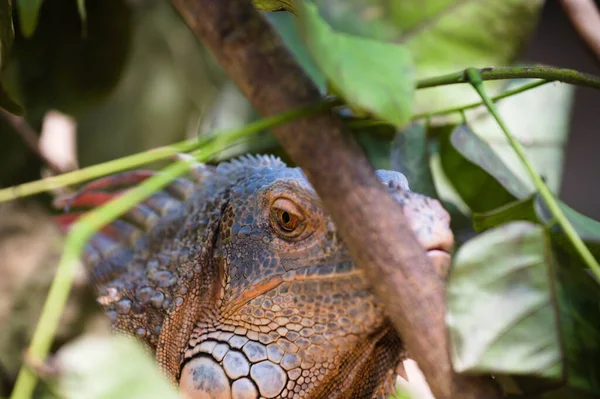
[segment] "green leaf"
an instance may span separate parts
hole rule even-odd
[[[17,6],[19,13],[19,19],[21,27],[21,31],[24,37],[29,38],[33,36],[37,27],[39,18],[39,14],[40,10],[43,0],[17,0]]]
[[[413,123],[403,130],[397,132],[392,144],[392,148],[391,163],[392,169],[400,172],[406,176],[412,191],[418,192],[433,198],[437,198],[438,196],[435,186],[432,173],[430,166],[429,143],[425,126],[421,123]]]
[[[11,0],[0,0],[0,71],[5,70],[14,39],[14,29],[12,17],[12,9]]]
[[[296,7],[293,0],[253,0],[254,6],[260,10],[271,12],[280,11],[289,11],[296,15]]]
[[[35,35],[29,40],[22,40],[12,53],[20,67],[16,77],[23,102],[30,111],[28,118],[32,121],[40,120],[48,109],[55,108],[74,116],[80,116],[105,99],[121,81],[126,66],[130,66],[131,57],[127,57],[130,47],[132,31],[132,10],[125,0],[87,2],[88,14],[87,38],[82,37],[82,25],[76,0],[47,3],[42,8]],[[161,90],[162,95],[170,94],[169,90]]]
[[[149,398],[174,399],[180,398],[177,393],[163,375],[152,357],[139,343],[128,337],[113,335],[106,337],[86,337],[69,344],[61,349],[55,357],[55,364],[59,365],[59,374],[56,382],[56,389],[63,399],[110,399],[114,398],[129,399],[145,399]]]
[[[542,225],[551,232],[553,241],[561,247],[569,252],[575,257],[579,256],[572,246],[570,242],[563,233],[561,228],[554,222],[551,214],[540,196],[536,194],[529,197],[523,200],[513,202],[503,207],[484,213],[473,213],[473,225],[476,231],[484,231],[509,222],[518,220],[525,221],[530,221]],[[600,222],[594,220],[576,211],[558,199],[557,201],[563,212],[577,233],[586,244],[592,253],[596,258],[600,258]]]
[[[0,82],[0,107],[13,114],[18,115],[23,115],[24,111],[23,107],[13,100],[3,87]]]
[[[425,5],[420,0],[404,1],[380,0],[387,4],[389,10],[384,14],[400,31],[398,40],[407,46],[414,58],[418,79],[455,72],[469,67],[504,66],[509,65],[514,61],[536,25],[543,0],[486,0],[474,1],[452,0],[431,0]],[[456,105],[457,101],[471,102],[480,100],[473,89],[467,85],[454,85],[417,91],[414,111],[419,113]],[[492,95],[502,88],[502,82],[485,83],[488,94]]]
[[[562,250],[562,248],[555,248],[557,259],[561,267],[556,272],[558,306],[566,361],[566,372],[568,385],[594,394],[599,398],[600,394],[600,285],[586,269],[579,257]]]
[[[380,126],[376,128],[362,129],[358,130],[354,129],[354,136],[370,161],[374,168],[379,169],[384,169],[388,170],[392,168],[391,161],[391,144],[389,138],[388,140],[389,135],[379,134],[375,131],[385,131],[390,129],[390,126]]]
[[[517,198],[524,198],[531,193],[524,184],[513,175],[491,148],[465,125],[460,125],[455,128],[452,124],[440,127],[434,128],[432,134],[436,136],[440,143],[440,152],[441,162],[444,172],[465,203],[475,212],[483,212],[492,210],[514,201]]]
[[[553,283],[550,278],[554,260],[549,243],[542,228],[528,222],[514,222],[484,233],[463,245],[458,251],[448,280],[447,293],[448,312],[446,318],[449,330],[453,365],[456,371],[479,374],[488,373],[535,376],[553,380],[562,379],[561,351],[557,317],[552,304]]]
[[[360,112],[366,112],[400,127],[404,126],[410,119],[414,89],[413,68],[409,51],[403,46],[336,32],[321,18],[315,5],[310,0],[303,3],[301,14],[302,32],[309,50],[318,65],[327,78],[329,85],[347,101],[352,108]]]
[[[292,14],[285,12],[280,12],[276,13],[271,13],[267,14],[267,18],[274,27],[281,37],[284,43],[304,70],[306,74],[310,77],[321,92],[325,92],[326,88],[326,78],[321,71],[315,61],[310,54],[304,43],[299,30],[297,20]]]
[[[318,8],[320,16],[334,29],[340,32],[363,37],[375,38],[379,40],[388,41],[394,41],[397,37],[398,30],[388,19],[389,15],[387,11],[389,0],[314,0],[314,3]]]
[[[563,163],[565,148],[569,132],[574,97],[575,87],[570,85],[551,83],[503,100],[497,103],[497,108],[500,115],[508,124],[513,135],[521,144],[525,152],[535,168],[544,178],[548,187],[555,193],[559,192],[562,175]],[[533,190],[534,186],[528,173],[512,147],[507,141],[505,135],[495,120],[487,111],[482,114],[480,109],[467,112],[467,116],[471,129],[490,145],[507,167],[525,184]],[[505,89],[509,90],[530,83],[535,80],[511,80]]]

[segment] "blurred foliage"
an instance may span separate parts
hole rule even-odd
[[[348,104],[355,112],[370,114],[401,127],[410,119],[414,86],[413,76],[414,72],[411,56],[404,46],[355,36],[335,31],[321,18],[315,5],[310,1],[303,1],[301,31],[304,37],[308,50],[326,77],[331,91],[346,100]]]
[[[562,352],[557,316],[554,306],[554,281],[550,278],[554,265],[554,261],[549,241],[541,227],[525,222],[513,222],[488,231],[464,244],[457,253],[449,278],[447,296],[448,305],[447,320],[452,346],[453,365],[458,372],[524,375],[551,380],[547,384],[556,385],[563,377]],[[477,328],[483,324],[487,328]]]
[[[551,83],[533,90],[521,93],[505,101],[499,102],[497,106],[500,114],[509,124],[512,133],[521,142],[528,157],[544,178],[549,188],[555,193],[559,192],[561,184],[564,154],[569,131],[569,123],[572,112],[575,87],[559,83]],[[486,112],[468,111],[467,116],[473,131],[484,139],[506,165],[531,191],[535,188],[529,181],[528,176],[506,139],[504,134],[490,115]],[[509,81],[504,89],[508,90],[519,87],[532,81],[520,79]],[[531,115],[544,115],[544,118],[536,118]]]
[[[449,302],[448,323],[452,331],[455,368],[472,373],[494,374],[510,383],[513,396],[553,389],[542,397],[584,398],[600,395],[600,284],[589,273],[537,194],[492,119],[480,109],[408,124],[412,115],[476,101],[475,91],[465,84],[414,91],[415,79],[444,74],[470,67],[513,65],[536,24],[542,0],[468,1],[455,0],[415,1],[363,0],[253,1],[263,11],[292,10],[265,14],[290,50],[323,93],[336,93],[350,104],[338,110],[376,168],[397,169],[407,175],[411,189],[441,199],[452,216],[452,227],[457,239],[457,254],[448,287]],[[78,153],[81,166],[90,165],[220,129],[240,127],[259,117],[167,2],[159,0],[44,0],[18,0],[11,20],[11,1],[0,1],[0,107],[18,113],[14,99],[23,104],[28,122],[38,131],[45,113],[56,108],[75,117],[78,125]],[[129,342],[110,339],[76,342],[57,357],[67,366],[54,382],[54,388],[66,397],[167,397],[173,393],[156,372],[151,359]],[[565,85],[548,85],[499,102],[499,110],[555,193],[560,187],[563,154],[572,104],[573,89]],[[0,117],[0,187],[38,178],[41,162],[28,150],[17,133]],[[222,150],[219,161],[247,152],[274,153],[289,161],[273,136],[268,131],[243,144]],[[600,224],[561,203],[571,223],[596,256],[600,256]],[[523,81],[488,83],[490,91],[505,90]],[[154,384],[134,384],[140,373]],[[125,392],[134,386],[145,391]]]
[[[150,398],[173,399],[180,398],[173,386],[169,383],[155,366],[151,355],[140,344],[130,337],[114,335],[105,336],[99,335],[87,335],[63,347],[49,363],[54,370],[51,370],[50,383],[54,392],[64,399],[109,399],[116,398],[145,399]],[[144,383],[138,383],[141,375],[144,379]]]
[[[76,116],[101,103],[114,89],[120,78],[130,49],[132,20],[132,10],[125,0],[104,1],[92,0],[87,2],[89,16],[86,34],[82,35],[82,24],[76,2],[69,0],[47,0],[40,8],[38,25],[30,39],[22,36],[17,22],[17,34],[12,62],[4,77],[4,81],[11,80],[10,87],[22,101],[28,113],[28,120],[34,124],[38,123],[48,109],[55,109]]]
[[[440,156],[444,172],[465,203],[469,206],[471,210],[481,212],[497,208],[525,195],[529,194],[527,189],[509,170],[491,148],[465,125],[456,126],[449,125],[434,128],[432,133],[440,142]]]
[[[430,154],[430,142],[428,139],[426,126],[422,123],[413,123],[402,131],[398,131],[392,143],[391,163],[392,169],[400,172],[405,175],[409,182],[411,190],[421,193],[433,198],[439,198],[434,182],[429,160]]]
[[[12,7],[11,0],[0,0],[0,72],[4,70],[8,64],[9,55],[10,55],[14,39],[14,27],[12,17]],[[0,107],[14,114],[22,114],[24,111],[22,107],[13,100],[0,83]]]
[[[296,8],[295,4],[293,0],[253,0],[253,3],[257,9],[270,12],[281,11],[288,11],[292,13],[296,14]]]

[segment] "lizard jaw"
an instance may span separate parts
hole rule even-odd
[[[441,249],[433,249],[426,252],[433,265],[438,275],[444,279],[445,279],[450,269],[451,265],[451,255],[448,251]]]

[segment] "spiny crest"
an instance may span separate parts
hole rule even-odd
[[[236,179],[244,175],[249,169],[260,168],[284,168],[288,166],[279,158],[273,155],[257,155],[247,154],[231,160],[227,162],[223,162],[218,165],[216,170],[219,174],[227,176],[232,179]]]

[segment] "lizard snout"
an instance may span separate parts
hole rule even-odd
[[[448,213],[437,200],[417,194],[414,194],[409,197],[405,204],[403,211],[414,232],[418,240],[426,251],[438,273],[441,277],[445,278],[448,272],[451,262],[451,254],[454,243],[454,237],[450,227],[450,217]]]

